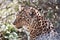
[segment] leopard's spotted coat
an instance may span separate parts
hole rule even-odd
[[[47,20],[42,16],[41,16],[40,12],[36,9],[32,7],[23,7],[22,11],[21,11],[16,15],[16,19],[14,23],[13,24],[18,28],[20,28],[24,26],[24,24],[30,33],[30,37],[31,39],[29,40],[35,40],[32,38],[35,38],[40,35],[45,33],[49,33],[53,28],[53,26],[51,26],[50,22]]]

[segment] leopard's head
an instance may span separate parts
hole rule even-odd
[[[33,22],[33,21],[37,19],[38,15],[40,15],[40,13],[38,12],[39,11],[32,7],[24,7],[23,10],[18,13],[17,12],[16,18],[13,24],[16,25],[17,28],[20,28],[24,25],[28,26],[32,26]]]

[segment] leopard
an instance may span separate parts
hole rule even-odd
[[[22,28],[23,28],[24,25],[25,27],[30,34],[29,37],[30,35],[30,40],[36,40],[34,39],[40,35],[47,33],[48,33],[52,30],[54,29],[54,28],[50,21],[49,21],[43,16],[41,14],[39,10],[33,7],[22,7],[23,9],[17,13],[16,18],[13,24],[14,26],[15,24],[16,28],[19,28],[17,29]]]

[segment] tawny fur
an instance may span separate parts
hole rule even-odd
[[[21,11],[16,15],[16,19],[13,24],[18,28],[20,28],[24,26],[25,24],[26,26],[26,27],[30,33],[30,38],[33,40],[33,38],[35,38],[40,35],[45,33],[49,33],[53,28],[54,27],[49,25],[51,25],[50,22],[45,19],[45,17],[41,16],[40,12],[36,9],[32,7],[23,7],[22,11]]]

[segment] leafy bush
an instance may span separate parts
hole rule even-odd
[[[6,23],[7,24],[2,24],[4,25],[0,26],[0,29],[1,27],[0,32],[2,32],[3,37],[2,35],[2,37],[9,40],[18,40],[18,34],[16,28],[15,29],[14,25]]]

